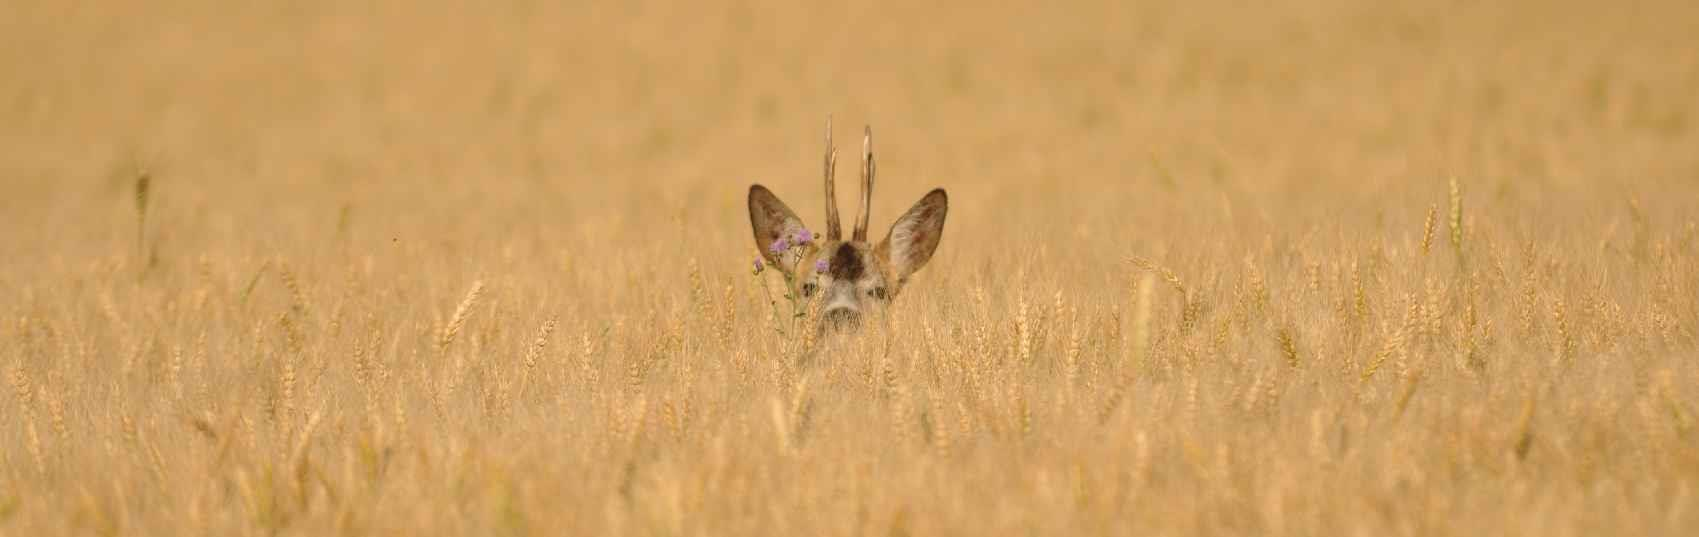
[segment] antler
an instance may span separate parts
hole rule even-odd
[[[876,166],[871,147],[871,128],[867,125],[864,129],[864,146],[861,178],[862,186],[862,197],[856,226],[853,233],[853,240],[860,241],[866,241],[870,211],[871,199]]]
[[[826,201],[827,229],[827,240],[841,240],[842,234],[837,202],[835,196],[835,180],[834,176],[836,156],[836,151],[832,141],[832,119],[829,114],[827,122],[825,138],[826,144],[824,163],[824,186]]]

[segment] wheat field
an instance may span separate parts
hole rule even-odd
[[[572,2],[13,2],[0,22],[0,461],[0,535],[1695,535],[1699,517],[1699,5],[1682,1],[1353,2],[1085,2],[1069,5]],[[881,158],[872,214],[875,240],[927,189],[948,188],[952,203],[940,248],[878,326],[846,342],[801,337],[764,297],[744,196],[751,183],[767,184],[812,226],[822,226],[821,133],[831,114],[842,142],[870,123]],[[845,214],[854,214],[854,163],[838,171]]]

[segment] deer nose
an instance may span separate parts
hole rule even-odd
[[[861,317],[860,312],[848,307],[837,307],[826,310],[823,314],[823,322],[827,327],[837,331],[853,331],[859,328]]]

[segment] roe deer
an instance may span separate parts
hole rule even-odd
[[[948,196],[941,187],[926,194],[894,223],[884,241],[870,245],[867,236],[872,189],[876,168],[872,152],[870,126],[864,130],[860,207],[852,237],[844,241],[835,198],[834,177],[836,150],[832,143],[831,120],[827,118],[824,181],[827,227],[822,240],[807,229],[793,211],[767,188],[757,183],[750,186],[747,200],[754,239],[767,263],[787,276],[790,295],[818,308],[817,330],[849,333],[859,329],[863,318],[880,311],[897,296],[910,277],[927,263],[940,242],[948,206]]]

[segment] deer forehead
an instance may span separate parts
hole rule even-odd
[[[823,263],[824,275],[835,281],[844,281],[856,283],[871,282],[883,278],[886,268],[882,260],[873,247],[864,242],[854,241],[838,241],[824,243],[817,249],[813,251],[805,263],[811,270]]]

